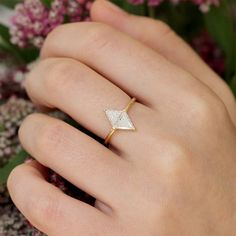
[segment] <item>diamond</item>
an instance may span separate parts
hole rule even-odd
[[[113,129],[128,130],[135,130],[135,128],[129,116],[126,111],[122,110],[123,111],[116,110],[112,110],[108,109],[106,110],[105,111],[106,115],[109,120],[111,124]]]

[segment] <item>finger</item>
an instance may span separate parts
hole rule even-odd
[[[191,76],[180,68],[172,64],[163,57],[144,45],[128,36],[104,24],[87,22],[77,23],[59,27],[50,34],[45,43],[41,53],[42,58],[53,57],[70,57],[82,62],[94,69],[117,85],[128,94],[139,99],[138,100],[153,107],[159,107],[160,103],[156,103],[165,92],[165,99],[170,90],[173,97],[171,86],[176,83],[176,86],[186,86],[187,82],[189,87],[195,86],[194,79],[190,80]],[[76,40],[79,36],[80,40]]]
[[[128,14],[106,0],[96,0],[92,7],[91,12],[92,20],[108,24],[126,33],[150,47],[156,50],[170,61],[188,71],[211,88],[223,101],[234,118],[236,123],[236,117],[235,100],[227,85],[223,81],[214,71],[209,68],[206,64],[194,51],[188,44],[171,30],[167,25],[160,21]]]
[[[123,184],[127,179],[130,172],[127,164],[123,159],[119,158],[112,152],[88,136],[78,130],[59,120],[42,114],[32,114],[23,123],[19,131],[20,140],[24,148],[42,164],[52,169],[73,184],[111,207],[117,197],[119,191],[121,191]]]
[[[119,88],[85,65],[72,59],[52,58],[44,60],[36,66],[27,79],[26,86],[28,93],[33,100],[42,105],[50,107],[56,107],[70,115],[73,119],[98,136],[104,139],[111,130],[111,125],[106,116],[104,109],[114,109],[123,110],[130,100],[129,96]],[[148,108],[136,102],[130,109],[129,114],[138,132],[116,131],[120,134],[114,134],[110,142],[118,150],[123,153],[133,151],[129,146],[134,144],[145,132],[145,119],[152,111]]]
[[[93,207],[72,198],[66,195],[53,185],[47,183],[42,172],[43,171],[43,167],[35,162],[19,166],[12,171],[8,180],[8,188],[12,199],[21,212],[22,212],[31,223],[40,230],[48,235],[72,235],[109,235],[107,229],[110,221],[108,217],[100,211]]]

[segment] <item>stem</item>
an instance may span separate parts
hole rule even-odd
[[[156,17],[156,8],[154,7],[148,7],[148,14],[151,18],[155,19]]]

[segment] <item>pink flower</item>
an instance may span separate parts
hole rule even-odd
[[[84,21],[89,19],[89,11],[91,6],[92,0],[54,0],[49,8],[44,5],[40,0],[26,0],[22,3],[16,5],[14,17],[13,15],[12,19],[12,26],[10,27],[11,41],[12,43],[17,45],[22,48],[32,46],[39,48],[41,47],[47,35],[51,31],[56,27],[66,22]]]
[[[23,86],[23,82],[25,78],[25,75],[27,71],[27,68],[23,67],[16,67],[10,66],[7,64],[0,64],[0,100],[5,100],[14,95],[16,95],[20,97],[25,97],[25,92]]]
[[[212,39],[207,32],[203,32],[198,36],[193,39],[191,43],[193,47],[207,64],[217,73],[222,77],[224,77],[225,67],[225,59],[221,50]]]
[[[15,97],[11,97],[8,101],[0,106],[0,162],[0,166],[1,166],[8,162],[9,158],[19,152],[21,148],[18,140],[18,136],[17,132],[22,121],[27,115],[32,113],[35,112],[35,108],[33,104],[29,101],[24,99]]]

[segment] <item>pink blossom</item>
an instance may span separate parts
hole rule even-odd
[[[206,63],[217,73],[221,76],[224,77],[225,67],[225,59],[222,51],[221,50],[212,39],[207,32],[202,32],[202,33],[193,39],[191,43],[192,46]]]
[[[18,138],[17,132],[22,121],[27,115],[32,113],[35,112],[35,108],[33,104],[29,101],[24,99],[15,97],[14,96],[10,98],[9,97],[8,101],[0,106],[0,125],[1,129],[0,130],[0,166],[1,166],[6,163],[9,159],[11,157],[17,153],[18,153],[21,148],[19,143]]]
[[[15,13],[12,18],[12,26],[10,27],[11,41],[12,43],[17,45],[20,47],[27,47],[32,46],[40,48],[49,32],[59,25],[65,23],[65,19],[69,22],[74,22],[88,20],[89,18],[89,11],[91,6],[92,0],[54,0],[49,8],[42,3],[41,0],[26,0],[19,4],[18,3],[15,9]]]
[[[0,98],[1,100],[5,100],[14,95],[16,95],[20,97],[25,97],[25,92],[23,86],[23,82],[25,78],[25,75],[27,71],[27,68],[23,66],[24,67],[16,67],[10,66],[7,64],[0,64]]]

